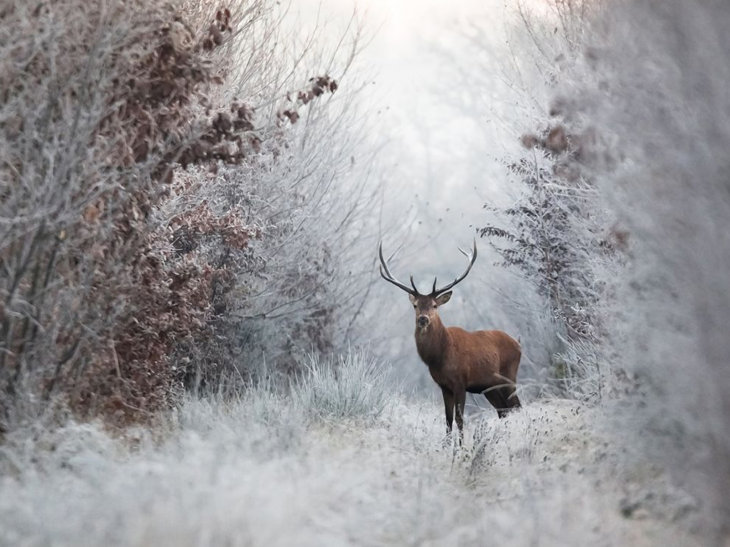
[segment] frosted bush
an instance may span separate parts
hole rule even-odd
[[[374,420],[387,410],[392,393],[392,387],[388,368],[378,359],[363,351],[351,349],[347,354],[330,358],[324,358],[313,354],[309,357],[303,373],[292,385],[292,398],[302,411],[312,419],[326,421],[337,421],[355,418],[370,421]]]
[[[727,235],[729,212],[727,152],[730,142],[730,116],[727,104],[730,46],[727,29],[730,24],[730,6],[725,2],[686,3],[679,0],[635,0],[615,3],[598,3],[586,19],[576,62],[564,72],[555,90],[551,110],[561,119],[591,127],[593,136],[590,152],[579,159],[600,191],[601,207],[612,209],[622,228],[613,233],[624,252],[625,264],[606,295],[611,301],[604,324],[609,333],[612,366],[625,368],[636,375],[636,381],[627,383],[632,394],[624,403],[636,417],[619,413],[618,427],[637,436],[634,441],[659,462],[673,464],[675,481],[691,486],[704,501],[702,525],[717,542],[727,541],[729,514],[726,497],[730,484],[730,403],[726,394],[730,386],[730,369],[726,364],[730,347],[727,326],[730,315],[730,285],[726,273],[730,267],[730,241]]]

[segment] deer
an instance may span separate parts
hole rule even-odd
[[[459,442],[463,441],[463,415],[467,392],[474,394],[482,394],[497,411],[499,418],[505,418],[511,410],[522,407],[516,392],[516,379],[521,357],[521,346],[516,340],[504,332],[497,330],[482,330],[470,332],[458,327],[446,327],[439,317],[438,309],[451,300],[453,288],[464,280],[472,269],[477,257],[476,238],[471,253],[458,249],[470,262],[463,274],[447,285],[437,289],[437,277],[429,294],[421,294],[416,287],[413,276],[410,276],[410,287],[399,281],[392,275],[383,254],[382,240],[379,244],[380,274],[385,280],[407,293],[415,311],[415,338],[418,355],[427,367],[434,382],[441,388],[445,410],[447,436],[451,436],[454,414],[459,432]]]

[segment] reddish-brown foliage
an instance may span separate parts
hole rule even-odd
[[[40,203],[17,195],[17,189],[34,184],[28,157],[19,146],[12,150],[0,174],[9,183],[0,187],[0,206],[16,220],[15,230],[4,233],[0,262],[10,274],[2,284],[0,311],[0,388],[9,401],[19,396],[21,384],[47,402],[62,394],[80,416],[102,413],[117,424],[138,419],[169,405],[180,388],[183,375],[168,359],[176,346],[202,338],[222,296],[232,285],[227,261],[213,261],[198,249],[201,240],[216,238],[223,248],[241,252],[261,234],[232,213],[214,214],[205,202],[168,220],[159,217],[165,202],[190,192],[190,185],[174,175],[181,167],[244,163],[259,148],[260,138],[255,127],[255,112],[244,100],[214,108],[211,91],[224,81],[216,56],[233,32],[233,14],[226,8],[218,9],[205,33],[197,37],[182,15],[167,5],[124,2],[112,15],[99,6],[84,6],[85,27],[70,29],[78,0],[50,6],[40,3],[32,15],[40,28],[68,18],[55,42],[57,56],[39,54],[12,79],[0,73],[0,83],[7,84],[0,108],[19,97],[30,97],[33,86],[51,90],[52,100],[41,123],[22,110],[1,127],[4,144],[17,140],[38,147],[37,159],[56,154],[53,164],[43,164],[51,193],[67,185],[72,189],[54,202],[40,221],[33,220]],[[283,115],[295,123],[299,108],[317,96],[338,89],[335,81],[326,76],[312,79]],[[17,42],[18,60],[34,42],[27,12],[17,6],[1,16],[16,20],[31,37]],[[91,69],[99,71],[93,95],[88,99],[83,74]],[[61,146],[48,153],[50,140],[65,137],[75,147],[73,155]],[[52,171],[63,162],[80,166],[81,173]],[[46,140],[39,140],[32,124],[46,123]],[[56,69],[68,84],[55,96]],[[115,37],[100,45],[98,33]],[[93,118],[84,108],[102,113]],[[83,126],[85,134],[72,132]],[[61,58],[66,64],[55,68]]]

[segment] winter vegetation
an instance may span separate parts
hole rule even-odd
[[[30,438],[4,448],[0,541],[6,545],[326,545],[485,545],[497,537],[514,544],[583,545],[587,542],[646,544],[682,541],[682,531],[668,521],[692,509],[691,500],[679,498],[663,480],[622,452],[625,447],[608,442],[608,434],[594,428],[599,408],[588,409],[573,401],[550,401],[498,422],[490,414],[475,415],[463,452],[440,446],[443,428],[440,404],[407,401],[372,374],[372,360],[352,352],[342,361],[340,371],[371,389],[366,397],[319,379],[303,381],[290,399],[260,384],[231,399],[189,399],[152,431],[136,429],[115,440],[93,425],[70,423],[39,439]],[[326,364],[313,361],[309,365],[313,373]]]
[[[218,387],[229,376],[246,379],[254,374],[264,355],[274,371],[286,371],[298,366],[292,356],[301,351],[331,349],[344,334],[338,308],[355,296],[345,289],[362,275],[351,267],[346,275],[332,276],[354,252],[363,214],[376,189],[363,177],[352,177],[355,154],[367,164],[367,153],[358,153],[357,80],[337,96],[338,79],[322,71],[335,66],[342,82],[359,44],[358,22],[344,32],[339,49],[328,52],[312,38],[301,46],[293,30],[287,50],[281,11],[267,2],[244,2],[224,8],[206,2],[117,2],[97,5],[71,0],[55,4],[11,2],[2,11],[2,226],[3,299],[0,380],[4,421],[9,427],[40,415],[61,399],[75,414],[92,417],[100,413],[120,423],[140,420],[171,405],[185,387]]]
[[[499,181],[482,180],[481,164],[463,168],[486,201],[476,232],[481,267],[493,273],[459,285],[441,315],[450,326],[507,329],[523,348],[516,390],[523,405],[502,419],[480,394],[468,398],[464,444],[446,433],[440,391],[419,361],[412,339],[392,334],[414,320],[408,298],[378,277],[377,241],[385,238],[399,276],[422,275],[421,263],[449,259],[419,240],[407,191],[389,203],[396,181],[378,163],[384,137],[372,120],[367,69],[357,64],[370,35],[358,9],[343,25],[301,23],[291,5],[271,0],[119,0],[110,2],[5,0],[0,12],[0,545],[193,545],[718,545],[730,543],[730,428],[728,323],[730,316],[729,168],[730,7],[718,0],[692,4],[681,0],[523,0],[509,8],[507,45],[498,47],[477,18],[451,31],[468,45],[466,57],[448,67],[460,91],[442,96],[484,123],[498,86],[511,98],[499,121],[516,146],[473,153],[493,158]]]

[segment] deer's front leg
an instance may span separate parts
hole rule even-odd
[[[459,444],[461,445],[463,441],[463,415],[465,406],[466,396],[466,391],[463,387],[454,392],[456,412],[456,422],[458,427],[459,433]]]
[[[454,414],[454,410],[455,400],[454,395],[451,391],[444,387],[442,387],[442,393],[444,401],[446,421],[447,431],[447,435],[451,435]]]

